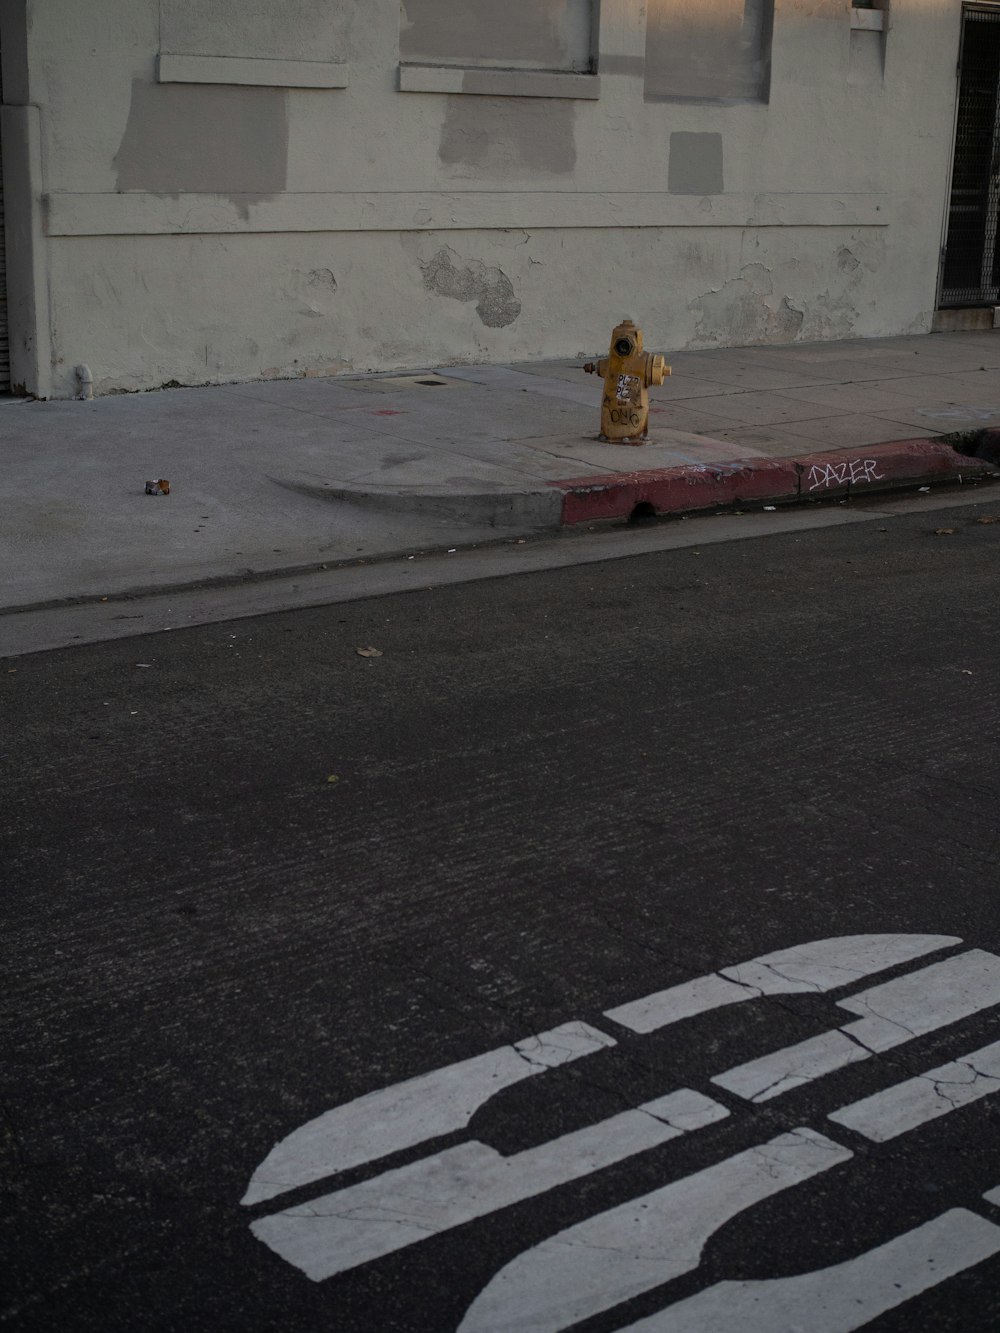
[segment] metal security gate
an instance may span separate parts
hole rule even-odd
[[[940,307],[997,305],[1000,297],[1000,247],[997,240],[1000,221],[1000,6],[984,5],[964,8],[956,139],[947,237],[944,252]]]
[[[10,389],[10,373],[8,315],[6,285],[6,262],[3,187],[2,154],[2,140],[0,140],[0,393],[8,393]],[[0,83],[0,105],[3,100],[2,83]]]

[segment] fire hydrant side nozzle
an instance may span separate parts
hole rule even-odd
[[[627,317],[612,331],[609,355],[596,362],[587,362],[583,368],[588,373],[596,373],[604,379],[600,440],[612,443],[636,445],[647,442],[649,409],[648,386],[660,386],[671,371],[663,355],[643,352],[643,332]]]

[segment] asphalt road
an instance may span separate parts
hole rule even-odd
[[[9,659],[2,663],[4,1052],[6,1323],[17,1330],[441,1333],[474,1329],[683,1330],[991,1330],[1000,1326],[1000,922],[997,893],[1000,844],[1000,527],[979,507],[681,550]]]

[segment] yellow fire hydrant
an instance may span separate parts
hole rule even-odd
[[[643,335],[631,319],[626,318],[613,330],[608,356],[595,363],[589,362],[582,368],[588,373],[597,373],[604,378],[600,439],[605,442],[627,445],[640,445],[647,442],[649,409],[648,385],[660,386],[671,371],[662,354],[643,352]]]

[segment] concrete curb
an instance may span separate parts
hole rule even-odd
[[[562,526],[632,517],[636,510],[659,515],[681,514],[730,505],[767,502],[784,503],[833,498],[933,482],[973,480],[1000,477],[1000,469],[981,457],[968,457],[940,439],[915,439],[846,450],[820,451],[792,458],[695,465],[585,477],[548,483],[563,495]]]
[[[406,487],[317,482],[309,480],[271,476],[270,480],[281,487],[328,502],[337,501],[389,513],[422,514],[432,517],[460,518],[465,522],[506,529],[550,529],[560,526],[560,496],[541,481],[536,489],[497,486],[478,490],[449,488],[431,484],[417,484]]]

